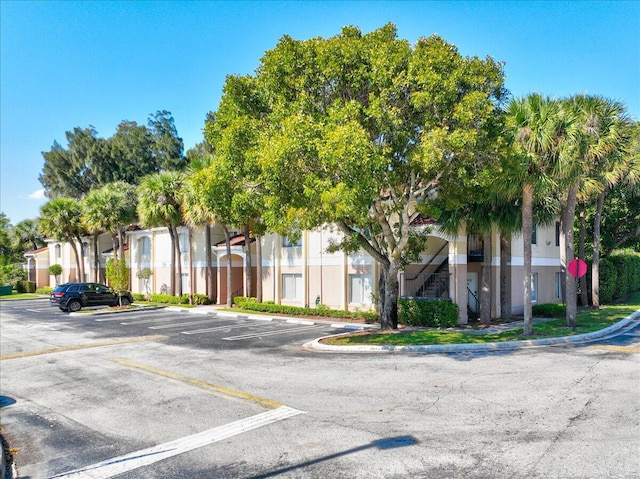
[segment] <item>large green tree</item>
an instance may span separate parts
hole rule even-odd
[[[44,164],[39,180],[44,187],[48,197],[53,198],[64,196],[79,199],[99,183],[100,176],[110,171],[110,154],[105,140],[98,137],[95,129],[91,126],[86,128],[75,127],[72,131],[66,131],[67,149],[55,142],[49,152],[43,152]]]
[[[183,207],[185,220],[192,224],[206,224],[217,223],[222,225],[225,235],[227,266],[227,298],[227,307],[232,307],[232,264],[229,227],[228,221],[233,215],[232,201],[233,197],[233,176],[231,170],[226,163],[220,162],[215,158],[211,158],[211,164],[192,172],[185,178],[183,192]]]
[[[221,102],[217,111],[209,114],[205,127],[205,137],[215,156],[215,164],[230,171],[229,192],[231,196],[230,216],[224,221],[242,230],[244,234],[245,272],[245,296],[253,296],[252,285],[252,271],[251,238],[262,233],[263,225],[261,218],[264,208],[264,189],[260,180],[261,168],[258,160],[259,142],[268,111],[266,104],[259,94],[259,85],[253,77],[239,77],[229,76],[226,81]],[[260,276],[261,257],[258,253],[258,263]],[[260,241],[258,237],[257,252],[260,253]],[[259,289],[261,280],[256,281]]]
[[[183,153],[183,141],[179,136],[170,112],[163,110],[149,116],[147,125],[141,125],[134,121],[125,120],[118,125],[114,134],[108,139],[99,137],[94,127],[81,128],[77,127],[66,133],[67,144],[66,148],[55,142],[50,151],[43,153],[44,165],[39,178],[49,198],[64,196],[80,199],[92,189],[117,181],[124,181],[131,184],[136,184],[146,175],[160,171],[180,169],[186,164]]]
[[[488,157],[495,144],[493,125],[499,104],[504,97],[502,65],[490,58],[463,57],[456,48],[439,37],[421,38],[414,46],[398,38],[395,26],[389,24],[366,35],[354,27],[346,27],[335,38],[298,41],[286,36],[263,57],[255,75],[260,101],[265,103],[267,111],[258,152],[262,174],[261,183],[268,193],[263,218],[270,229],[285,233],[293,228],[308,229],[329,223],[336,225],[345,239],[335,247],[346,250],[365,249],[381,267],[379,286],[381,327],[397,328],[398,275],[407,263],[415,259],[424,246],[428,232],[420,233],[410,227],[441,183],[481,157]]]

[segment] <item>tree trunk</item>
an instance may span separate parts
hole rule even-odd
[[[584,202],[580,202],[579,207],[579,212],[580,223],[579,236],[578,257],[586,262],[585,252],[586,232],[586,215]],[[588,306],[587,278],[586,274],[579,279],[580,282],[581,306]]]
[[[224,226],[225,240],[227,260],[227,307],[230,308],[232,307],[232,260],[231,256],[230,235],[228,228],[225,224]]]
[[[500,236],[500,292],[501,314],[501,318],[505,320],[510,319],[512,314],[511,301],[511,244],[510,237],[505,234]]]
[[[171,248],[172,254],[171,252],[170,273],[170,295],[175,297],[175,269],[176,271],[175,264],[175,244],[176,240],[173,228],[169,226],[168,231],[170,236],[171,244]]]
[[[597,202],[593,228],[594,228],[593,235],[593,248],[592,271],[592,307],[597,310],[600,306],[599,287],[599,264],[601,231],[600,233],[601,226],[602,212],[606,193],[604,190],[598,197]]]
[[[71,237],[70,244],[71,246],[75,256],[76,262],[76,276],[80,275],[81,267],[80,257],[77,249],[77,245],[75,239]],[[79,281],[84,281],[84,278],[76,278],[76,281],[81,282]]]
[[[210,301],[213,303],[215,298],[215,294],[213,282],[214,274],[213,270],[212,257],[211,230],[210,224],[205,224],[205,238],[206,252],[207,270],[206,274],[207,282],[207,295]]]
[[[532,185],[525,184],[523,188],[522,219],[523,224],[522,228],[524,251],[523,250],[524,268],[523,288],[524,300],[524,323],[523,334],[529,337],[532,333],[532,314],[531,291],[532,274],[531,269],[531,245],[533,221],[532,216],[533,190]]]
[[[261,244],[262,236],[256,236],[256,254],[257,270],[256,291],[257,302],[262,303],[262,280],[263,276],[262,263],[262,248]]]
[[[80,248],[79,257],[79,273],[78,273],[80,277],[78,281],[82,282],[86,281],[85,276],[85,270],[84,268],[85,262],[84,247],[81,236],[77,236],[76,239],[78,242]],[[76,251],[76,256],[77,254],[77,249]],[[76,258],[78,257],[77,255]]]
[[[124,231],[122,228],[118,230],[118,238],[120,254],[120,259],[124,259],[125,257],[125,250]]]
[[[251,233],[250,226],[248,223],[244,228],[244,244],[243,248],[245,255],[245,296],[252,297],[252,269],[251,246],[251,239],[250,235]]]
[[[560,213],[559,237],[559,241],[561,278],[565,278],[567,274],[567,268],[566,245],[566,237],[564,233],[565,223],[565,211],[563,208]],[[563,303],[566,303],[566,281],[561,279],[561,299]]]
[[[177,227],[172,226],[169,228],[173,228],[175,241],[174,244],[174,252],[176,259],[176,268],[177,296],[181,298],[183,294],[182,279],[182,272],[181,249],[179,240],[179,236],[177,231]]]
[[[482,324],[490,324],[491,320],[491,254],[492,250],[491,245],[491,231],[483,233],[483,260],[481,268],[481,281],[480,304],[480,319]]]
[[[99,274],[100,265],[99,258],[99,251],[98,244],[99,234],[93,234],[93,241],[94,263],[94,283],[100,283]]]
[[[399,292],[399,282],[398,278],[399,268],[397,264],[392,261],[384,272],[384,294],[380,294],[384,296],[384,300],[380,314],[381,329],[397,329],[398,325],[398,313],[397,308]]]
[[[575,216],[576,200],[579,183],[576,182],[570,186],[567,198],[564,219],[564,231],[566,252],[565,256],[568,262],[574,259],[575,253],[573,224]],[[568,327],[576,328],[577,323],[577,294],[576,279],[569,274],[565,274],[566,290],[566,323]]]

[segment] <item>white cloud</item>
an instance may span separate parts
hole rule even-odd
[[[45,197],[45,190],[43,189],[39,189],[30,194],[28,196],[29,199],[34,199],[38,200],[46,198]]]

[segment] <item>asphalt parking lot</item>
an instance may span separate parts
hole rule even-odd
[[[590,345],[465,354],[330,354],[308,351],[301,346],[311,338],[337,331],[329,325],[318,325],[318,329],[297,329],[316,325],[262,321],[166,311],[98,316],[69,316],[33,302],[8,306],[1,302],[0,416],[3,432],[17,451],[16,462],[21,478],[116,478],[264,478],[454,478],[633,478],[640,468],[640,365],[635,328],[624,332],[625,336]]]

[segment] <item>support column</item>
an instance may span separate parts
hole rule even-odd
[[[449,248],[448,259],[451,270],[450,279],[450,290],[451,300],[457,304],[459,308],[458,324],[468,324],[467,305],[468,301],[467,290],[467,240],[465,228],[461,228],[457,237],[449,241]]]

